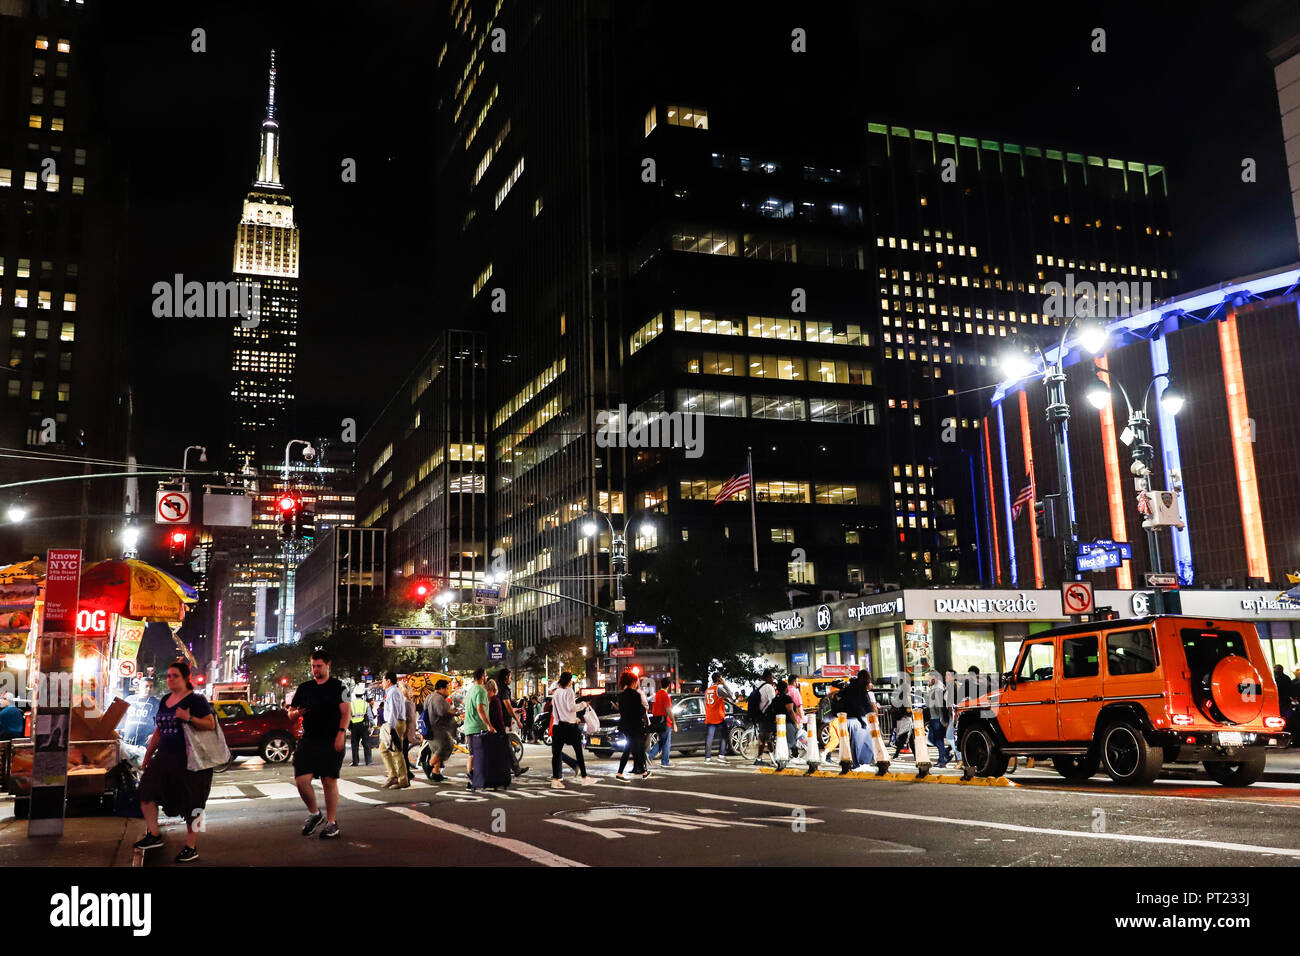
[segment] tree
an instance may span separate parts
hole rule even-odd
[[[771,649],[772,642],[755,634],[751,620],[787,602],[783,588],[771,582],[757,582],[748,562],[748,552],[728,555],[711,542],[672,542],[646,555],[645,580],[630,579],[625,588],[629,611],[625,618],[657,623],[660,636],[679,651],[682,673],[706,678],[708,666],[716,659],[724,660],[762,648]]]
[[[585,655],[581,652],[586,643],[581,636],[558,635],[539,640],[532,648],[532,655],[521,662],[518,669],[534,677],[542,677],[548,674],[552,677],[556,677],[565,670],[580,676],[585,673]]]

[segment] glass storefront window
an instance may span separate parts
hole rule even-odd
[[[872,639],[873,660],[877,666],[873,676],[877,679],[891,678],[899,674],[900,668],[894,631],[892,627],[879,629]]]
[[[970,666],[977,666],[982,674],[997,673],[996,648],[994,628],[963,628],[951,627],[950,632],[951,661],[953,669],[960,674],[966,672]]]
[[[1262,647],[1268,660],[1270,668],[1281,663],[1288,676],[1292,675],[1297,664],[1297,658],[1294,643],[1291,637],[1291,627],[1289,622],[1270,622],[1257,625]]]

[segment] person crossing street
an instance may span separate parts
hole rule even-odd
[[[715,734],[719,737],[719,751],[718,760],[723,763],[727,763],[728,736],[726,724],[726,707],[728,703],[735,705],[734,694],[724,681],[720,672],[714,672],[712,676],[712,682],[705,692],[706,739],[705,744],[705,762],[710,764],[713,760],[712,753]]]
[[[348,692],[340,680],[330,677],[330,656],[323,648],[313,651],[311,661],[312,679],[301,684],[295,693],[289,713],[292,718],[302,717],[303,736],[293,754],[294,782],[310,814],[302,828],[302,836],[310,836],[324,820],[325,824],[320,835],[323,839],[337,838],[341,833],[337,820],[339,778],[352,714]],[[325,811],[320,812],[312,784],[313,778],[320,778],[325,799]]]
[[[380,754],[389,775],[383,789],[405,788],[410,786],[405,755],[405,743],[407,734],[406,701],[397,682],[396,672],[389,671],[384,677],[383,686],[385,691],[384,704],[384,720],[380,735]]]
[[[352,754],[351,766],[358,766],[359,747],[364,747],[365,765],[371,765],[371,747],[369,738],[372,719],[369,704],[366,699],[364,686],[358,683],[353,692],[353,698],[350,705],[351,717],[350,725]]]

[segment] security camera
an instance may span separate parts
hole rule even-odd
[[[1135,460],[1131,463],[1130,471],[1134,476],[1143,477],[1149,474],[1150,470],[1143,462]]]
[[[316,455],[316,451],[313,446],[307,445],[302,452],[303,459],[307,461],[313,461]]]

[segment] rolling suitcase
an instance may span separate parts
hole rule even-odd
[[[511,781],[513,764],[507,734],[474,734],[468,738],[474,763],[471,784],[475,789],[498,789],[508,787]]]

